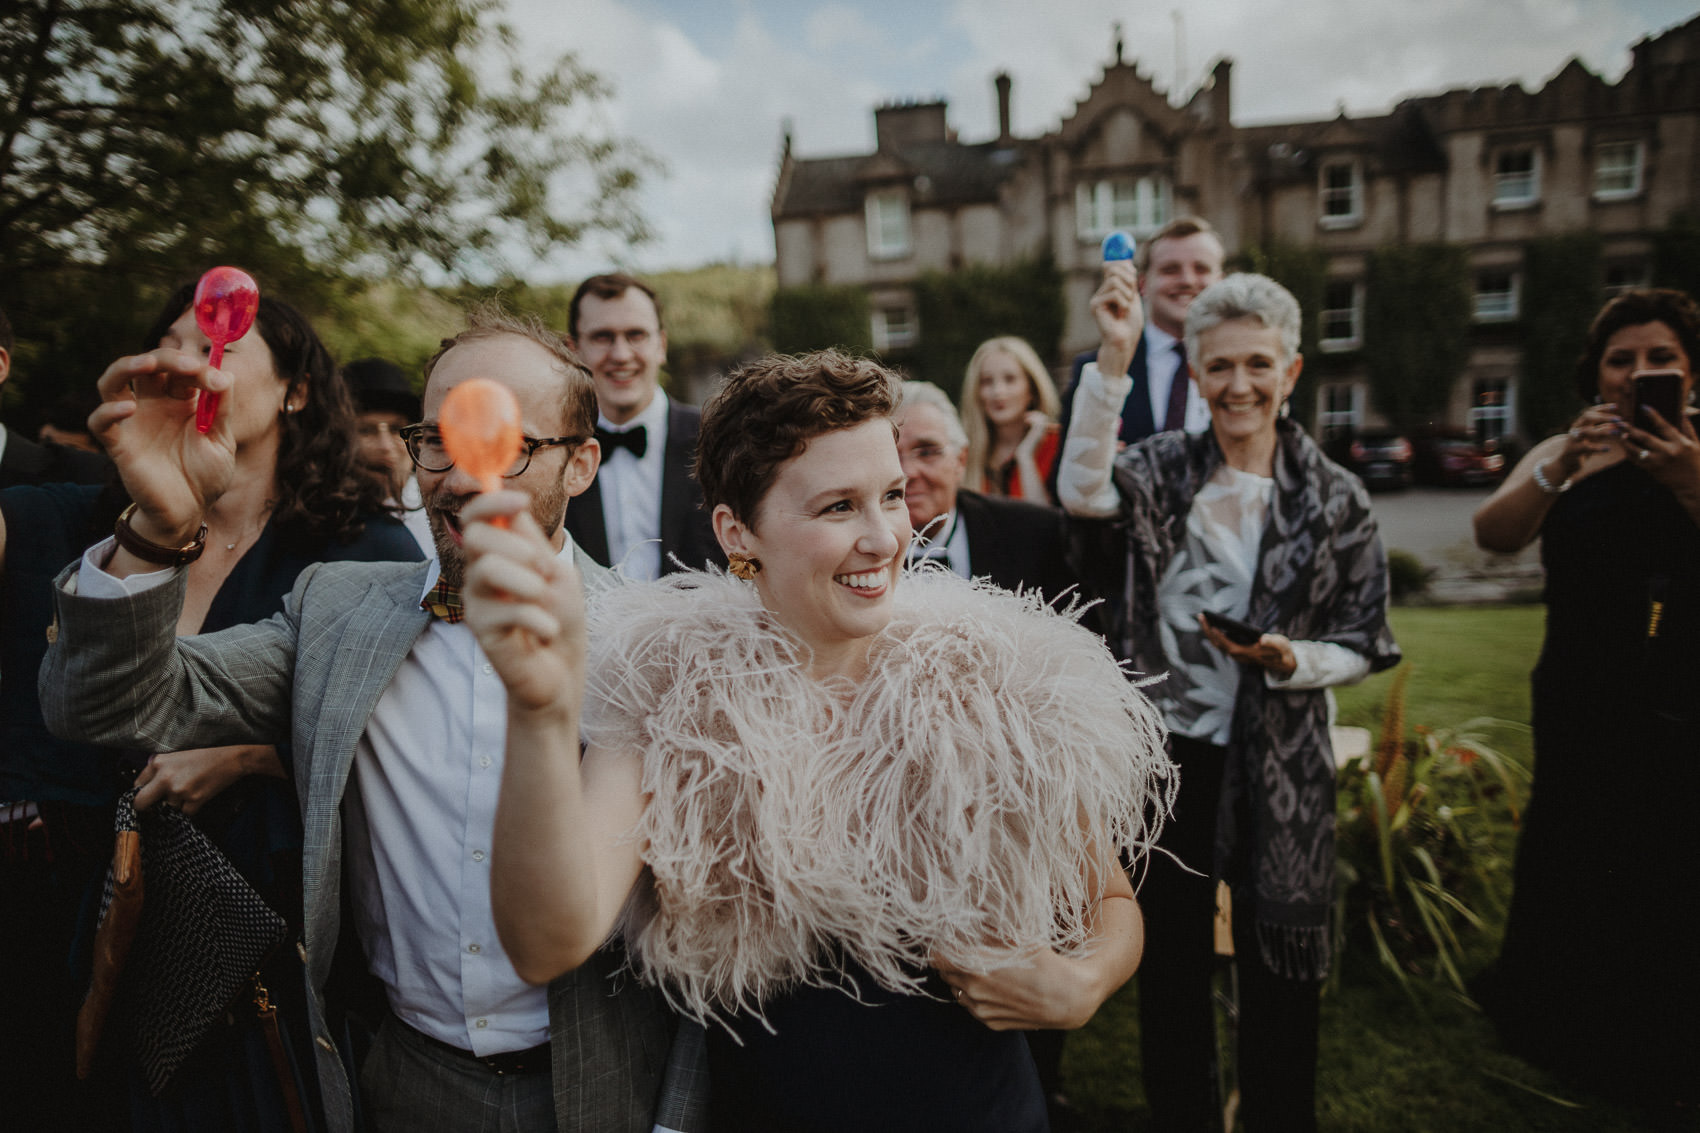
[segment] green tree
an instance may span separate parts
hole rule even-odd
[[[920,336],[918,347],[906,357],[892,359],[912,367],[917,377],[933,382],[956,398],[961,390],[967,364],[978,346],[988,338],[1010,334],[1025,339],[1043,359],[1055,359],[1066,316],[1061,274],[1048,258],[1038,258],[1001,267],[973,266],[948,273],[931,271],[918,278],[915,289]]]
[[[1525,247],[1523,291],[1524,339],[1519,397],[1522,422],[1531,439],[1538,439],[1567,427],[1580,408],[1574,381],[1575,363],[1582,350],[1590,322],[1601,305],[1601,245],[1597,234],[1576,233],[1534,240]]]
[[[163,289],[217,262],[236,262],[254,272],[264,287],[310,306],[333,299],[344,276],[490,280],[511,271],[515,259],[545,255],[601,231],[629,241],[645,235],[632,198],[649,158],[625,143],[572,130],[585,107],[607,96],[603,83],[568,55],[538,74],[525,71],[496,0],[15,0],[0,8],[0,263],[0,300],[35,354],[25,360],[94,372],[129,340]]]
[[[1473,308],[1467,251],[1463,248],[1440,243],[1383,246],[1372,253],[1366,297],[1363,356],[1375,405],[1399,428],[1410,430],[1441,420],[1452,388],[1468,359]]]
[[[781,353],[793,353],[838,347],[861,353],[871,350],[870,304],[866,290],[853,285],[841,286],[819,284],[780,288],[773,293],[770,308],[771,334],[775,350]]]
[[[1654,244],[1653,284],[1658,287],[1671,288],[1685,291],[1691,296],[1700,298],[1700,217],[1685,211],[1676,214]]]

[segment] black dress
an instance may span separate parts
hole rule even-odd
[[[1694,1101],[1700,1091],[1700,726],[1700,529],[1667,490],[1633,465],[1621,464],[1588,478],[1555,501],[1542,529],[1548,632],[1532,681],[1536,772],[1515,863],[1515,888],[1501,956],[1477,990],[1508,1046],[1572,1082],[1642,1102]]]
[[[852,967],[845,975],[845,988],[801,987],[764,1005],[765,1023],[745,1016],[733,1020],[736,1039],[719,1026],[708,1027],[712,1124],[715,1131],[762,1133],[1047,1133],[1048,1123],[1038,1075],[1021,1032],[989,1030],[950,998],[950,988],[934,974],[927,979],[925,996],[898,994],[879,987],[866,973]]]

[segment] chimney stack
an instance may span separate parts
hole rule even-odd
[[[1007,72],[998,72],[994,80],[997,95],[999,132],[997,140],[1001,143],[1007,143],[1012,139],[1010,102],[1011,88],[1011,78]]]

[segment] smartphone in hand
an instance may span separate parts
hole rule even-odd
[[[1230,641],[1237,645],[1246,646],[1254,645],[1264,636],[1264,632],[1246,623],[1207,609],[1202,615],[1208,625],[1220,632]]]
[[[1635,423],[1638,428],[1648,431],[1656,431],[1650,416],[1642,411],[1650,407],[1671,426],[1680,430],[1683,415],[1682,396],[1682,371],[1676,369],[1638,370],[1633,376],[1636,400]]]

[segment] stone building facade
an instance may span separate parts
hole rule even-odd
[[[1255,126],[1233,124],[1232,62],[1221,60],[1185,105],[1175,105],[1120,54],[1056,128],[1038,137],[1018,138],[1010,131],[1010,77],[997,75],[999,130],[989,142],[961,142],[942,102],[889,104],[875,109],[875,153],[822,159],[797,157],[787,136],[772,204],[779,286],[851,283],[868,289],[876,349],[902,349],[927,331],[917,323],[910,284],[923,272],[977,264],[1005,265],[1047,253],[1063,273],[1068,317],[1057,365],[1096,339],[1086,305],[1098,277],[1098,241],[1113,227],[1144,236],[1173,216],[1196,212],[1219,228],[1230,253],[1277,241],[1323,252],[1327,279],[1317,323],[1319,385],[1314,426],[1323,431],[1381,424],[1359,359],[1369,257],[1381,245],[1441,241],[1468,249],[1475,321],[1467,365],[1455,384],[1445,423],[1491,435],[1518,434],[1523,256],[1528,240],[1585,230],[1599,236],[1606,291],[1650,282],[1654,240],[1679,214],[1700,212],[1700,21],[1699,17],[1634,45],[1627,74],[1610,84],[1573,59],[1539,89],[1490,85],[1403,100],[1387,115]]]

